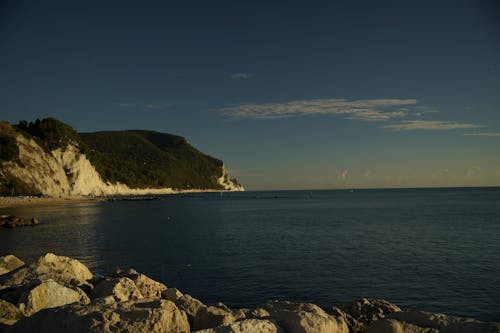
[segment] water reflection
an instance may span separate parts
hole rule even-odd
[[[99,265],[99,251],[97,245],[102,237],[98,225],[102,221],[102,203],[83,203],[70,205],[63,204],[59,205],[45,205],[23,206],[1,209],[0,214],[10,214],[30,218],[36,215],[42,223],[35,227],[29,227],[0,230],[0,254],[12,253],[26,261],[30,261],[47,252],[51,252],[76,258],[91,266]]]

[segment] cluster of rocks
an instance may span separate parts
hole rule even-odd
[[[33,217],[30,219],[26,219],[22,217],[10,215],[1,215],[0,218],[0,227],[11,228],[13,228],[21,226],[32,226],[37,225],[40,223],[38,219],[39,218]]]
[[[222,303],[207,305],[197,299],[174,288],[170,288],[132,269],[118,270],[109,276],[95,277],[87,267],[77,260],[49,253],[26,265],[12,254],[0,258],[0,331],[11,332],[104,332],[239,333],[437,333],[463,332],[480,333],[500,332],[500,324],[481,322],[477,320],[424,312],[406,311],[382,299],[362,299],[336,307],[323,309],[313,304],[274,300],[256,308],[231,309]]]

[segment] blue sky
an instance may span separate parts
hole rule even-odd
[[[112,1],[20,1],[2,1],[0,12],[0,109],[2,119],[12,122],[52,116],[67,122],[80,131],[141,128],[180,134],[201,150],[224,160],[232,173],[249,189],[270,189],[500,185],[500,7],[496,1]]]

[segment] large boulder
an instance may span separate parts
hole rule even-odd
[[[234,315],[236,321],[242,320],[245,319],[264,319],[269,317],[270,315],[268,311],[262,308],[258,307],[256,308],[251,308],[253,309],[245,308],[241,308],[235,311],[233,311],[233,317]]]
[[[451,324],[445,328],[439,331],[441,333],[500,333],[500,324],[492,322],[481,322],[478,321],[474,322],[466,322]]]
[[[25,263],[21,260],[13,255],[6,255],[0,257],[0,275],[4,274],[16,269],[25,265]]]
[[[198,312],[202,309],[208,307],[197,299],[193,297],[188,294],[182,294],[178,289],[174,288],[169,288],[162,293],[162,297],[167,300],[174,302],[178,308],[182,310],[187,314],[190,325],[194,328],[194,323]]]
[[[393,313],[385,317],[388,319],[398,321],[398,322],[412,325],[422,328],[426,328],[433,329],[442,333],[457,333],[461,332],[474,333],[500,333],[500,323],[487,323],[478,321],[472,318],[459,317],[455,316],[451,316],[439,313],[433,313],[421,311],[403,311]],[[378,325],[375,322],[374,325]]]
[[[359,321],[347,313],[341,310],[340,308],[333,306],[326,312],[329,314],[335,317],[339,317],[343,319],[346,323],[348,327],[350,333],[364,333],[366,324],[362,322]]]
[[[162,297],[162,293],[168,289],[164,284],[154,280],[143,274],[139,273],[133,269],[121,269],[116,271],[115,277],[126,277],[130,279],[134,282],[138,289],[145,298],[156,298],[158,299]]]
[[[88,293],[93,300],[100,300],[101,302],[108,303],[130,301],[138,300],[144,298],[139,290],[132,280],[126,277],[121,277],[117,278],[107,278],[102,280],[95,284],[94,289]]]
[[[196,333],[284,333],[283,329],[277,325],[277,323],[271,320],[251,319],[248,319],[240,321],[234,323],[213,328],[196,331]]]
[[[439,330],[432,328],[427,327],[425,328],[405,322],[400,322],[396,320],[390,319],[384,319],[380,320],[377,320],[368,325],[364,333],[439,333]]]
[[[93,276],[87,267],[75,259],[63,256],[58,256],[48,252],[46,255],[39,257],[37,261],[29,265],[0,276],[0,285],[9,286],[33,284],[39,281],[44,281],[51,279],[65,286],[81,286],[87,284],[87,280],[91,279]]]
[[[381,319],[392,313],[402,311],[399,307],[383,299],[369,298],[361,298],[353,302],[342,305],[338,307],[347,314],[356,320],[364,324],[369,323],[375,320]]]
[[[86,294],[80,289],[76,287],[73,289],[65,287],[50,279],[38,284],[29,289],[20,297],[18,305],[19,309],[24,312],[24,315],[29,316],[43,309],[56,307],[74,303],[89,304],[90,301]]]
[[[270,314],[271,318],[276,320],[279,325],[288,333],[348,333],[348,327],[345,321],[340,317],[335,317],[328,314],[316,305],[307,303],[297,303],[286,301],[272,301],[267,303],[264,307]]]
[[[22,312],[14,305],[6,301],[0,299],[0,324],[7,325],[12,325],[22,318],[23,316]]]
[[[144,300],[104,304],[92,304],[87,306],[73,305],[43,310],[30,317],[24,318],[4,331],[13,332],[64,333],[69,332],[73,333],[100,332],[106,333],[137,332],[189,333],[190,329],[186,314],[177,308],[174,303],[166,300]]]
[[[198,330],[226,325],[233,323],[235,320],[232,311],[227,309],[228,308],[213,306],[205,306],[199,308],[195,315],[193,323],[193,329]]]
[[[456,324],[470,322],[477,322],[475,319],[469,318],[450,316],[444,314],[438,313],[433,313],[421,311],[403,311],[394,313],[387,316],[387,318],[396,320],[401,322],[405,322],[422,327],[428,327],[436,329],[441,330],[451,325]]]

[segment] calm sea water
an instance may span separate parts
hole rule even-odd
[[[95,272],[106,273],[120,267],[132,267],[172,287],[176,287],[208,303],[222,301],[230,306],[253,306],[275,298],[312,302],[325,307],[361,297],[382,297],[405,308],[472,316],[485,320],[500,320],[500,188],[480,188],[476,189],[433,189],[389,190],[257,192],[163,196],[160,201],[110,202],[11,208],[0,211],[27,217],[39,216],[43,224],[36,227],[0,231],[0,254],[12,253],[28,261],[48,252],[79,258]]]

